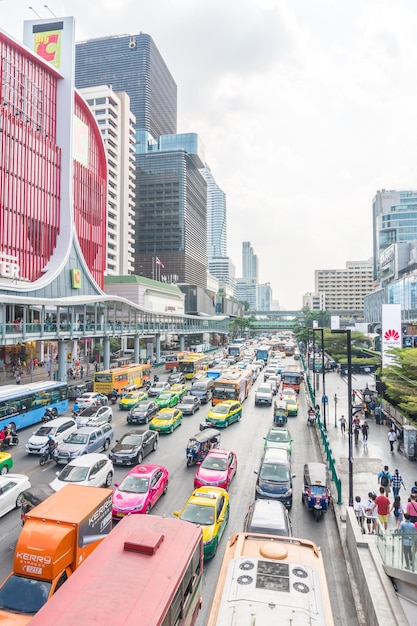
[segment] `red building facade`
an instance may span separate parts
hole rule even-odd
[[[69,120],[57,120],[57,98],[59,81],[63,79],[54,68],[0,31],[0,261],[4,270],[10,265],[18,267],[19,278],[34,283],[48,271],[47,266],[56,251],[61,227],[61,202],[62,148],[57,143],[57,123],[69,123]],[[106,258],[106,157],[100,132],[93,116],[79,94],[74,92],[74,113],[85,125],[88,135],[88,162],[84,164],[74,160],[73,181],[73,224],[80,247],[90,274],[99,287],[103,289]]]

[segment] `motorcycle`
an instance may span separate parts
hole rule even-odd
[[[42,422],[46,423],[47,422],[56,418],[58,414],[58,412],[56,408],[47,408],[43,417],[42,418]]]
[[[144,386],[144,387],[146,391],[151,387],[152,383],[150,379],[146,379],[143,386]]]
[[[11,425],[9,425],[5,428],[9,428],[11,432],[11,436],[12,438],[10,442],[6,442],[5,440],[2,440],[0,446],[1,449],[7,449],[18,445],[19,443],[19,438],[15,431]]]
[[[115,405],[117,402],[117,397],[116,395],[112,395],[110,398],[110,401],[112,405]]]
[[[40,466],[43,466],[48,462],[52,460],[56,460],[57,456],[57,443],[55,442],[53,447],[52,447],[47,444],[44,449],[41,455],[39,462]]]

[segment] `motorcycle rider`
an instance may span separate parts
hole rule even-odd
[[[9,424],[4,427],[4,437],[3,441],[4,445],[12,446],[13,444],[13,435],[12,430],[10,424]]]
[[[73,414],[75,415],[79,415],[80,411],[80,407],[77,401],[77,399],[74,403],[73,408]]]
[[[53,458],[54,452],[57,447],[57,444],[53,438],[52,435],[48,435],[48,439],[47,443],[46,452],[49,458]]]

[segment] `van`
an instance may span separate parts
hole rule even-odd
[[[191,387],[190,394],[199,398],[202,404],[208,403],[211,399],[213,394],[214,382],[213,378],[204,378],[204,379],[194,382]]]
[[[33,434],[29,439],[26,445],[26,453],[31,454],[42,454],[46,445],[47,445],[49,435],[51,435],[56,443],[61,443],[68,434],[77,430],[77,425],[75,421],[72,417],[67,416],[53,419],[41,425]]]
[[[248,532],[283,536],[292,537],[292,531],[291,524],[287,510],[281,502],[274,500],[259,499],[254,501],[250,506],[244,522],[244,531]]]
[[[292,505],[292,479],[296,475],[291,473],[291,462],[287,450],[276,448],[267,448],[262,459],[258,473],[255,497],[257,499],[275,499],[283,503],[289,510]]]

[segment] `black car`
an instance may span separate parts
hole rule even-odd
[[[143,401],[130,411],[127,416],[127,424],[147,424],[156,414],[159,410],[159,406],[153,401]]]
[[[186,382],[185,376],[183,372],[174,372],[176,373],[171,373],[168,377],[168,381],[171,385],[175,384],[184,383]]]
[[[201,406],[201,402],[199,398],[195,396],[188,395],[183,398],[177,406],[177,407],[184,415],[191,414],[193,415]]]
[[[291,463],[286,450],[277,448],[267,448],[265,452],[259,468],[255,494],[255,499],[275,499],[283,503],[286,508],[290,509],[292,505],[292,478],[296,475],[291,473]]]
[[[157,432],[148,430],[139,430],[137,431],[130,431],[124,434],[117,442],[110,452],[109,457],[114,464],[129,465],[141,464],[144,457],[153,451],[157,449],[159,435]]]

